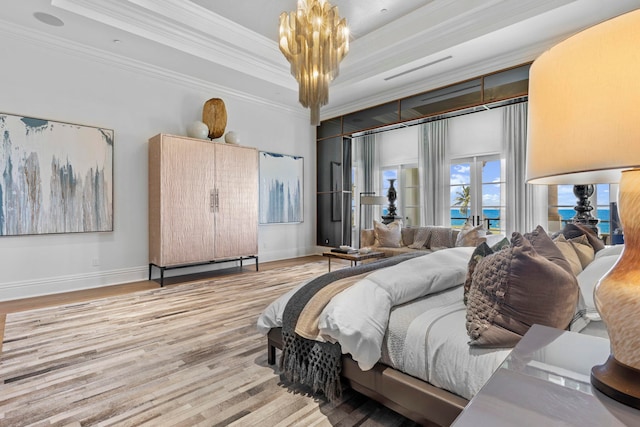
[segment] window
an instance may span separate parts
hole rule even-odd
[[[503,162],[498,155],[493,156],[479,156],[463,159],[457,159],[452,162],[450,172],[450,204],[451,226],[459,229],[468,219],[474,225],[482,224],[485,229],[497,232],[504,232],[504,221],[500,221],[505,215],[505,201]]]
[[[591,211],[593,216],[599,219],[598,227],[601,234],[609,235],[614,230],[610,230],[610,184],[596,184],[594,197],[595,199],[592,203],[595,207],[595,212]]]
[[[420,226],[420,194],[419,171],[415,165],[403,165],[401,168],[401,193],[399,197],[401,200],[400,211],[403,218],[405,226]]]
[[[577,198],[573,191],[573,185],[554,185],[548,187],[549,201],[548,215],[549,219],[549,231],[552,232],[559,230],[572,220],[576,213],[573,206],[576,206]],[[596,184],[594,187],[594,193],[589,200],[592,207],[591,215],[595,218],[599,219],[598,227],[601,234],[606,235],[610,233],[610,184]]]

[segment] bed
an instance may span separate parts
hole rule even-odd
[[[465,297],[474,292],[475,285],[465,288],[472,266],[480,272],[481,266],[496,257],[477,258],[478,247],[456,247],[425,255],[410,254],[331,272],[301,284],[269,305],[258,319],[258,330],[268,337],[268,360],[270,364],[276,363],[276,348],[282,350],[280,364],[285,378],[307,384],[323,393],[331,400],[339,391],[317,379],[326,379],[325,364],[335,358],[342,384],[374,399],[403,415],[423,425],[450,425],[509,353],[513,345],[469,345],[480,340],[472,338],[473,324],[469,302],[465,303]],[[573,288],[577,285],[576,296],[566,328],[583,333],[606,337],[606,332],[595,309],[592,293],[597,280],[616,262],[621,250],[619,246],[599,249],[579,273],[573,276]],[[555,252],[551,255],[538,247],[538,252],[552,258],[556,257],[555,263],[566,263],[564,254],[559,258]],[[309,360],[321,360],[320,376]],[[506,335],[508,341],[524,334],[525,330],[518,330],[519,334]],[[309,345],[296,354],[300,340]],[[314,371],[314,382],[304,376]],[[509,250],[516,251],[512,237]],[[303,369],[293,367],[302,360]],[[484,328],[491,339],[491,328]],[[303,306],[299,311],[291,308],[297,305]]]

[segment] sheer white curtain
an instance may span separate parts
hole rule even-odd
[[[422,188],[421,213],[421,225],[450,225],[449,204],[449,162],[447,146],[448,134],[448,119],[424,123],[421,127],[419,146],[419,170],[420,184]]]
[[[526,166],[527,122],[528,102],[517,103],[503,108],[503,149],[506,161],[506,210],[505,227],[507,236],[511,236],[512,232],[517,231],[522,233],[531,231],[539,224],[546,226],[543,216],[546,211],[546,200],[540,204],[546,197],[546,187],[542,186],[527,184],[525,180]],[[537,199],[538,203],[534,203]]]
[[[358,176],[358,181],[355,185],[359,192],[353,196],[357,198],[355,203],[358,204],[360,193],[372,193],[375,195],[380,195],[380,168],[378,150],[378,144],[376,138],[376,134],[367,134],[353,139],[354,148],[354,156],[361,172]],[[361,229],[373,227],[374,210],[377,212],[382,207],[366,205],[362,207],[363,212],[357,212],[359,222],[362,217]]]

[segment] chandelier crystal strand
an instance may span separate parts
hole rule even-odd
[[[320,122],[320,107],[328,103],[329,84],[338,75],[340,62],[349,51],[349,34],[346,19],[340,19],[337,7],[324,0],[299,0],[297,10],[289,13],[284,12],[280,15],[279,38],[279,48],[291,65],[291,73],[299,84],[299,102],[306,108],[310,108],[311,114],[311,124],[317,126]]]

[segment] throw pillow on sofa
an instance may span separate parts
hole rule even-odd
[[[389,224],[385,224],[374,219],[374,231],[376,243],[376,246],[382,247],[397,248],[401,247],[402,243],[402,236],[401,232],[402,226],[402,221],[396,220]]]
[[[408,245],[409,248],[416,249],[420,249],[424,247],[428,247],[429,241],[431,234],[431,229],[422,227],[416,231],[414,235],[414,239],[412,243]]]
[[[466,321],[467,333],[471,339],[468,345],[484,347],[513,347],[534,323],[562,329],[568,327],[575,313],[579,296],[578,282],[568,263],[558,248],[542,228],[538,227],[534,232],[523,235],[519,233],[513,233],[510,246],[484,258],[476,266],[468,296]]]
[[[468,222],[466,222],[460,231],[456,239],[455,246],[458,247],[464,246],[469,247],[476,247],[481,243],[486,241],[486,232],[481,225],[474,226]]]
[[[454,247],[456,239],[454,231],[451,227],[439,226],[427,226],[431,231],[430,238],[428,243],[428,247],[433,251]]]

